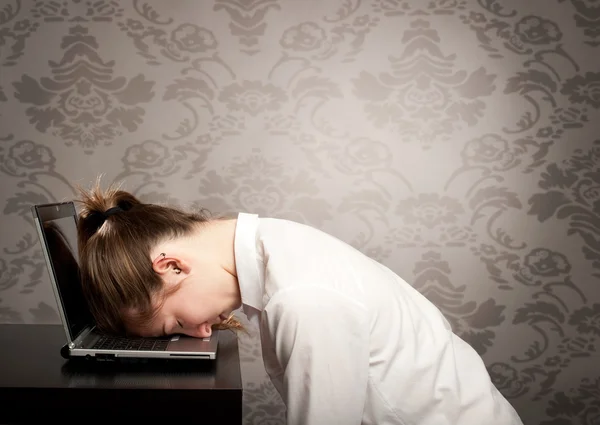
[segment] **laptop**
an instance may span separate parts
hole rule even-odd
[[[97,327],[82,292],[77,245],[77,213],[73,201],[35,205],[31,207],[37,231],[49,274],[51,285],[56,298],[57,306],[68,342],[60,353],[66,358],[84,358],[103,361],[112,361],[122,359],[216,359],[219,330],[214,330],[210,338],[196,338],[183,335],[175,335],[153,338],[119,337],[102,334]]]

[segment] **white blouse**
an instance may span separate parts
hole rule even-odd
[[[259,327],[265,368],[287,407],[287,424],[292,425],[390,425],[522,425],[521,421],[513,408],[493,385],[482,360],[473,348],[453,333],[449,324],[438,309],[421,294],[389,269],[345,243],[312,227],[285,220],[266,218],[239,213],[235,238],[235,258],[244,311],[250,322]]]

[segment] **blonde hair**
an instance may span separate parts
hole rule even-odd
[[[90,190],[80,189],[78,231],[78,248],[82,279],[82,289],[98,327],[105,332],[117,334],[125,333],[127,324],[144,326],[151,322],[167,296],[179,288],[167,291],[161,278],[153,269],[150,254],[152,248],[161,240],[189,235],[198,226],[211,220],[205,211],[189,213],[172,207],[143,203],[134,196],[114,184],[103,190],[99,178]],[[228,320],[213,327],[219,329],[243,330],[241,323],[232,315]],[[111,208],[116,208],[116,214],[105,214]]]

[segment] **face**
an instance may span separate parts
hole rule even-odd
[[[159,336],[173,334],[182,334],[202,338],[210,336],[212,332],[212,325],[224,322],[241,303],[239,299],[239,287],[236,278],[224,271],[215,270],[211,274],[205,267],[202,278],[191,272],[176,283],[170,285],[178,285],[177,289],[166,297],[162,305],[158,310],[154,320],[149,325],[128,328],[129,332],[143,336]]]
[[[167,294],[161,306],[157,301],[157,313],[152,322],[136,329],[127,328],[130,332],[144,336],[155,336],[178,333],[198,337],[209,337],[212,332],[211,327],[226,320],[233,311],[241,306],[241,296],[235,268],[234,250],[235,220],[214,221],[197,229],[184,237],[170,238],[159,242],[150,253],[154,272],[160,276]]]

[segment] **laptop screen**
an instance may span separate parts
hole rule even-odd
[[[93,318],[83,295],[82,291],[78,261],[76,214],[73,203],[66,203],[58,205],[36,207],[48,255],[52,268],[51,272],[64,314],[71,340],[75,340],[82,330],[94,323]]]

